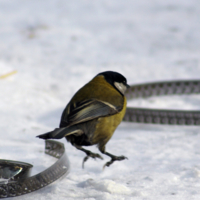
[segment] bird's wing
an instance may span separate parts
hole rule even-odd
[[[61,120],[60,127],[69,126],[80,123],[92,120],[96,118],[106,116],[115,114],[122,110],[122,106],[118,106],[118,107],[112,105],[112,104],[94,99],[91,99],[89,100],[82,101],[76,104],[72,104],[65,109],[62,116]]]

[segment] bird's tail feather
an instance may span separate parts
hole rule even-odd
[[[50,132],[36,136],[42,139],[60,139],[66,136],[73,134],[77,135],[77,134],[79,135],[83,133],[80,129],[76,129],[72,127],[68,128],[64,127],[66,128],[57,128],[54,130]]]

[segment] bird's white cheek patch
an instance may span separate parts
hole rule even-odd
[[[127,88],[126,87],[123,83],[115,82],[114,83],[115,87],[123,94],[124,94]]]

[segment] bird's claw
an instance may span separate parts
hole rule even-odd
[[[112,157],[110,161],[106,162],[103,167],[103,171],[105,168],[105,167],[109,167],[114,161],[120,161],[125,159],[129,159],[127,157],[123,156],[115,156],[113,157]]]
[[[98,158],[103,160],[103,157],[96,153],[88,152],[86,157],[83,159],[82,168],[84,168],[84,164],[88,159],[90,157],[95,159]]]

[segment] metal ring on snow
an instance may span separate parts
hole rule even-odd
[[[32,164],[16,161],[10,160],[6,160],[0,159],[0,179],[1,177],[0,184],[5,181],[5,183],[9,181],[16,181],[18,180],[27,178],[30,174],[31,170],[33,166],[34,165],[30,165]]]
[[[46,140],[45,143],[45,153],[58,159],[54,164],[42,172],[33,176],[29,177],[28,176],[29,172],[30,174],[30,169],[32,166],[31,164],[14,161],[5,161],[4,159],[2,166],[0,163],[0,172],[2,169],[2,172],[6,172],[7,173],[3,175],[7,180],[0,182],[0,198],[13,197],[18,196],[32,192],[48,185],[63,176],[69,173],[69,161],[66,155],[64,145],[61,143],[56,141]]]

